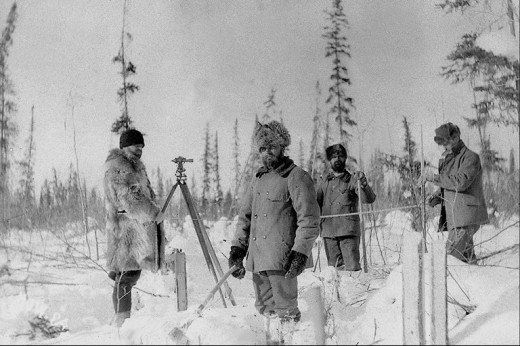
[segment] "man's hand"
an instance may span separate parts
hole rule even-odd
[[[430,207],[435,207],[436,205],[441,203],[442,199],[439,193],[436,193],[432,194],[427,197],[427,201]]]
[[[360,171],[355,171],[357,172],[354,172],[353,176],[352,176],[355,181],[359,180],[361,185],[363,188],[367,186],[367,180],[365,175],[364,172]]]
[[[292,250],[284,261],[283,265],[283,269],[286,271],[285,278],[295,278],[303,272],[305,268],[308,256],[296,251]]]
[[[246,255],[247,251],[245,249],[235,246],[231,246],[230,254],[229,257],[228,262],[229,268],[233,267],[235,264],[238,268],[231,275],[236,278],[238,279],[242,279],[245,275],[245,269],[243,265],[243,260]]]
[[[158,224],[164,221],[165,217],[165,214],[161,211],[159,211],[155,218],[155,222]]]
[[[433,182],[435,178],[436,173],[433,167],[424,167],[424,170],[420,177],[418,178],[417,185],[421,185],[427,182],[428,181]]]

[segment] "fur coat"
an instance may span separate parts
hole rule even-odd
[[[155,202],[155,195],[153,191],[144,166],[140,159],[130,159],[122,149],[111,149],[105,163],[104,187],[105,195],[105,203],[107,214],[106,230],[107,236],[107,266],[109,270],[122,271],[145,269],[157,270],[155,263],[157,263],[157,225],[154,221],[159,209]]]

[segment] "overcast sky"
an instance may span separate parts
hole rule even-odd
[[[228,188],[232,166],[232,132],[234,121],[238,118],[243,162],[248,152],[255,114],[262,115],[265,101],[272,87],[277,90],[275,101],[293,138],[292,154],[295,158],[300,137],[308,150],[315,106],[315,84],[319,81],[325,95],[332,62],[324,57],[323,27],[326,23],[324,10],[330,7],[331,1],[266,1],[140,0],[130,2],[126,29],[134,36],[126,55],[137,67],[137,75],[132,79],[141,89],[130,98],[130,114],[137,128],[146,134],[143,159],[150,173],[159,166],[167,176],[173,177],[174,165],[169,161],[180,154],[197,160],[188,169],[188,175],[200,176],[204,129],[207,122],[212,132],[218,131],[223,185]],[[8,64],[11,78],[17,91],[19,138],[15,154],[19,157],[23,150],[29,124],[31,106],[35,105],[36,183],[38,189],[44,178],[49,178],[53,166],[65,178],[69,163],[73,162],[72,109],[73,104],[81,172],[90,187],[101,186],[103,163],[110,148],[117,146],[119,138],[110,132],[110,125],[120,114],[116,93],[121,82],[117,66],[110,61],[118,53],[122,19],[122,0],[53,0],[39,1],[19,0],[17,25]],[[446,15],[433,6],[438,1],[376,0],[344,0],[345,13],[350,23],[349,36],[352,58],[346,62],[353,84],[349,92],[353,96],[356,109],[353,116],[359,124],[350,146],[352,154],[358,155],[359,135],[363,131],[365,160],[377,148],[387,152],[400,152],[403,144],[401,118],[408,116],[415,139],[419,142],[421,124],[424,132],[425,156],[436,163],[440,152],[432,140],[434,128],[447,120],[459,124],[468,147],[478,150],[477,134],[466,127],[462,117],[473,116],[472,99],[468,85],[453,85],[439,76],[445,57],[468,28],[466,20],[458,14]],[[518,135],[509,129],[492,130],[492,144],[507,158],[511,147],[518,151]],[[0,0],[0,18],[3,28],[12,1]]]

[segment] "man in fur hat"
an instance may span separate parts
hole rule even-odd
[[[110,271],[109,276],[115,283],[112,297],[114,308],[116,313],[115,324],[120,327],[126,318],[130,317],[131,305],[131,290],[139,278],[143,268],[157,270],[156,263],[157,222],[161,221],[162,215],[155,201],[155,195],[151,187],[144,165],[140,159],[144,145],[143,135],[138,130],[130,129],[121,134],[119,149],[112,149],[109,153],[105,163],[104,189],[105,193],[105,203],[107,214],[107,266]]]
[[[326,157],[330,164],[331,170],[318,184],[317,191],[317,196],[322,215],[348,214],[358,212],[359,199],[357,182],[360,181],[361,189],[361,203],[374,203],[376,196],[368,183],[364,173],[360,171],[351,174],[346,168],[347,152],[343,144],[336,144],[326,148]],[[321,234],[329,267],[333,266],[341,270],[354,271],[361,271],[359,246],[360,242],[360,215],[349,215],[326,218],[321,219]]]
[[[464,262],[473,263],[475,259],[473,237],[482,224],[488,223],[488,216],[482,186],[482,170],[479,155],[467,148],[460,138],[460,129],[452,123],[446,123],[436,129],[434,140],[438,145],[443,147],[444,151],[439,161],[438,173],[427,167],[420,178],[420,183],[428,181],[439,187],[439,190],[428,198],[428,202],[431,207],[441,204],[441,214],[439,220],[439,231],[448,231],[447,253]]]
[[[290,143],[290,136],[283,124],[277,121],[272,121],[264,125],[257,123],[254,134],[254,142],[262,160],[263,165],[254,176],[242,199],[242,204],[229,258],[229,266],[237,265],[239,268],[232,275],[240,279],[244,277],[245,270],[251,271],[256,298],[255,306],[261,314],[278,320],[284,326],[299,321],[297,278],[304,270],[314,242],[318,235],[319,211],[313,182],[309,174],[295,164],[283,153]],[[242,265],[246,257],[246,268]]]

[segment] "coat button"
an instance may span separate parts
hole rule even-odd
[[[256,213],[254,216],[255,219],[258,217]]]
[[[264,213],[264,217],[267,217],[267,215],[268,214]]]
[[[263,239],[266,239],[266,236],[264,234]]]
[[[253,241],[256,241],[256,237],[253,237]]]
[[[266,195],[270,194],[268,193],[270,192],[266,192]]]

